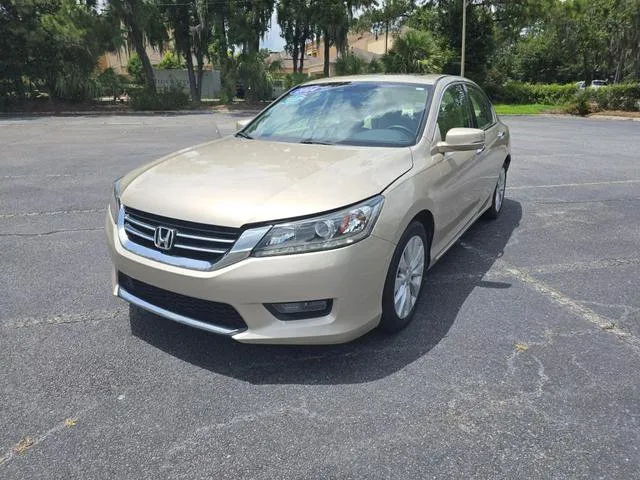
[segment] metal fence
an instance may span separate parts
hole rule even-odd
[[[180,85],[186,93],[189,93],[189,83],[187,69],[176,69],[166,70],[154,69],[155,83],[158,90],[166,89],[173,84]],[[217,70],[208,70],[203,73],[201,95],[202,99],[209,98],[218,98],[221,88],[221,83],[220,72]]]

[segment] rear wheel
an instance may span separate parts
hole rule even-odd
[[[494,219],[498,218],[502,208],[504,200],[506,186],[506,182],[507,172],[506,165],[503,165],[501,169],[497,183],[493,194],[492,203],[491,207],[487,210],[486,215],[489,219]]]
[[[409,226],[403,235],[395,250],[385,283],[382,301],[382,316],[379,327],[388,332],[395,332],[400,330],[410,323],[415,311],[423,287],[425,274],[427,266],[428,242],[425,228],[420,222],[414,221]]]

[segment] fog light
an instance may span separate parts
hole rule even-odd
[[[324,316],[330,313],[332,306],[332,299],[327,299],[325,300],[319,300],[295,302],[265,304],[265,307],[277,318],[281,320],[290,320],[305,319]]]

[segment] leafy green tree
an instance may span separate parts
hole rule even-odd
[[[388,38],[390,32],[398,32],[402,25],[411,13],[415,7],[415,0],[380,0],[371,5],[358,19],[356,26],[357,30],[372,30],[376,35],[384,34],[385,38],[385,53],[388,53]]]
[[[373,4],[374,0],[365,0],[361,1],[353,0],[313,0],[311,5],[313,30],[318,43],[321,39],[325,47],[323,55],[324,61],[324,76],[329,76],[330,56],[330,50],[331,46],[335,46],[339,53],[344,54],[346,51],[348,33],[354,19],[354,13],[359,9],[366,8]]]
[[[306,45],[307,41],[311,39],[312,29],[311,18],[311,0],[279,0],[277,8],[277,20],[281,30],[281,35],[285,42],[285,50],[292,55],[293,65],[294,72],[302,72],[304,64]]]
[[[235,59],[237,75],[242,82],[245,88],[245,99],[250,102],[262,100],[270,100],[272,91],[271,72],[266,61],[270,52],[264,50],[257,53],[242,53]]]
[[[106,50],[115,49],[114,40],[117,36],[106,16],[97,11],[93,1],[82,2],[71,0],[42,1],[38,0],[0,0],[0,98],[1,104],[17,103],[25,100],[29,92],[46,91],[52,100],[78,101],[90,98],[97,89],[93,73],[100,55]]]
[[[209,56],[209,46],[213,37],[213,16],[214,0],[162,0],[158,8],[163,14],[169,31],[171,31],[175,49],[185,60],[189,83],[191,100],[197,103],[201,101],[202,84],[205,57]]]
[[[39,34],[40,24],[40,19],[43,14],[56,12],[58,5],[44,0],[26,0],[22,1],[10,0],[0,0],[0,63],[0,100],[2,106],[23,101],[26,97],[29,84],[28,78],[36,78],[40,70],[37,63],[31,58],[31,52]]]
[[[465,75],[474,80],[482,83],[486,76],[490,58],[495,48],[494,35],[494,24],[491,9],[489,5],[467,2],[466,44]],[[443,68],[444,73],[459,75],[461,64],[461,53],[462,37],[461,20],[463,0],[440,0],[437,5],[438,14],[435,18],[435,30],[437,35],[444,40],[443,48],[451,52],[455,52],[445,64]]]
[[[442,51],[431,34],[426,31],[410,30],[396,39],[393,46],[382,59],[386,73],[440,73],[447,60],[447,54]]]
[[[233,44],[241,45],[243,53],[257,54],[260,51],[259,46],[260,40],[268,30],[275,4],[275,0],[230,0],[232,14],[229,19],[229,30],[228,34]]]
[[[125,28],[124,34],[127,42],[134,50],[140,59],[145,79],[146,88],[155,92],[155,81],[152,66],[146,50],[147,46],[154,46],[162,49],[167,39],[167,33],[155,3],[151,0],[107,0],[106,13],[121,22]]]

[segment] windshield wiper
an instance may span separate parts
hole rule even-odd
[[[320,141],[313,140],[309,139],[306,139],[301,141],[298,143],[305,144],[309,144],[328,145],[334,145],[333,143]]]
[[[247,139],[253,139],[253,137],[241,131],[240,131],[235,134],[236,137],[241,137]]]

